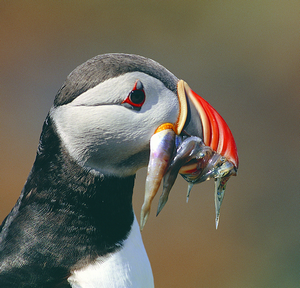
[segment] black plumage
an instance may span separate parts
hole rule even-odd
[[[0,257],[1,268],[0,279],[1,287],[70,287],[67,281],[70,269],[77,269],[93,261],[98,257],[117,250],[129,232],[133,221],[132,198],[134,176],[125,178],[107,177],[99,175],[94,175],[74,162],[62,146],[51,120],[48,116],[45,121],[35,162],[18,202],[12,212],[3,223],[1,232]]]

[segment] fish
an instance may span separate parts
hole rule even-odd
[[[237,169],[235,165],[225,157],[213,150],[210,146],[206,146],[202,139],[196,136],[190,136],[190,137],[178,135],[170,128],[164,129],[153,135],[150,140],[150,158],[148,166],[145,188],[145,196],[143,205],[141,211],[141,219],[140,226],[142,231],[148,218],[150,211],[152,201],[156,194],[163,180],[163,190],[159,200],[156,216],[158,215],[166,204],[171,190],[179,173],[188,183],[187,200],[188,201],[191,190],[194,185],[211,179],[215,179],[215,189],[214,193],[215,209],[215,221],[216,229],[218,228],[220,215],[220,209],[225,193],[227,183],[230,177],[237,175]]]

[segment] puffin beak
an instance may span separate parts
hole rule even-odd
[[[179,115],[176,123],[166,123],[159,126],[153,135],[150,140],[150,157],[147,174],[145,189],[145,197],[141,211],[140,230],[144,227],[149,215],[152,201],[156,194],[163,178],[163,191],[159,201],[157,215],[158,215],[166,203],[172,187],[179,172],[188,183],[187,201],[193,184],[202,182],[213,178],[215,181],[215,194],[216,228],[218,227],[221,204],[224,196],[227,181],[233,175],[237,175],[238,163],[238,155],[236,145],[230,129],[224,120],[219,114],[208,102],[191,90],[187,83],[180,79],[177,86],[177,93],[179,104]]]

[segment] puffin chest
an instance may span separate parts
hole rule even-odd
[[[154,287],[154,284],[152,272],[149,260],[144,247],[136,218],[135,217],[129,236],[124,242],[120,250],[106,256],[98,257],[95,262],[79,270],[72,271],[68,281],[73,288],[91,288],[110,287],[114,288],[129,287],[135,288],[136,287]]]

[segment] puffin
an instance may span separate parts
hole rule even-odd
[[[27,180],[15,205],[0,227],[0,287],[52,287],[96,288],[101,287],[123,288],[128,287],[155,287],[150,263],[140,234],[148,219],[152,201],[161,185],[163,186],[157,211],[157,215],[167,202],[172,187],[179,174],[188,182],[187,200],[193,185],[211,179],[215,181],[216,228],[219,222],[219,212],[228,179],[237,174],[238,164],[237,148],[229,127],[217,111],[205,100],[193,91],[184,80],[179,79],[156,61],[134,54],[113,53],[96,56],[74,69],[69,75],[55,96],[54,102],[44,122],[34,163]],[[139,224],[133,210],[132,199],[136,171],[143,167],[148,167],[145,188],[145,194]]]

